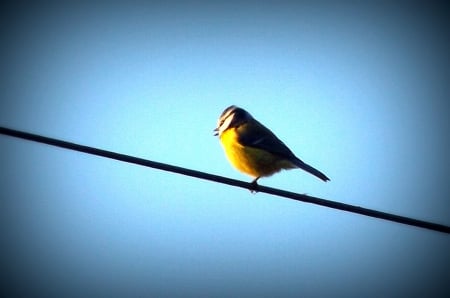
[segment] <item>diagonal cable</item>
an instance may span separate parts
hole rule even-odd
[[[105,150],[56,139],[2,127],[0,127],[0,134],[6,135],[23,139],[90,154],[125,162],[189,176],[197,178],[248,189],[252,191],[256,191],[304,202],[314,204],[376,218],[418,227],[450,234],[450,227],[445,225],[425,221],[375,210],[338,202],[319,198],[278,189],[254,184],[190,169],[153,161]]]

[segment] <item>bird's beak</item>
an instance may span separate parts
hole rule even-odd
[[[214,132],[214,136],[217,136],[219,133],[219,128],[216,128],[212,131]]]

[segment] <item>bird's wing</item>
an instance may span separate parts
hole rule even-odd
[[[243,145],[265,150],[281,157],[288,159],[298,159],[286,145],[279,139],[267,128],[258,122],[254,125],[247,123],[237,128],[239,137],[238,141]]]
[[[290,161],[300,168],[325,181],[331,180],[326,175],[309,165],[305,163],[294,155],[290,149],[267,128],[258,122],[254,125],[250,125],[247,123],[238,127],[238,142],[245,146],[248,146],[264,150]]]

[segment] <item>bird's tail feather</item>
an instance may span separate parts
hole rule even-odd
[[[330,180],[327,176],[318,170],[311,166],[307,164],[300,160],[298,160],[298,161],[296,164],[298,167],[304,170],[322,180],[325,181],[325,182]]]

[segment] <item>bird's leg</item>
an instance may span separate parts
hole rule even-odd
[[[251,193],[256,193],[257,191],[258,186],[257,181],[260,177],[256,177],[251,183],[251,190],[250,188]]]

